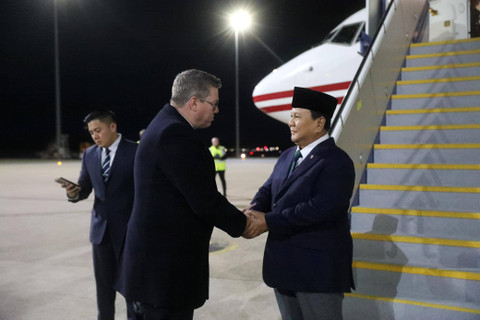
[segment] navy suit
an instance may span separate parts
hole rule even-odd
[[[271,287],[287,291],[333,293],[349,292],[354,287],[352,272],[352,242],[348,212],[354,181],[354,171],[353,162],[345,152],[336,146],[333,139],[330,138],[318,144],[288,177],[296,147],[291,148],[282,153],[270,177],[254,197],[255,209],[266,213],[266,220],[269,232],[264,254],[263,269],[263,277],[266,284]]]
[[[167,309],[193,310],[203,305],[208,296],[209,272],[209,243],[213,227],[218,227],[234,237],[241,236],[246,225],[246,216],[228,202],[217,190],[215,179],[215,170],[213,158],[192,127],[173,106],[167,104],[150,123],[143,136],[135,159],[135,204],[129,224],[117,282],[117,290],[130,300]]]
[[[99,312],[99,319],[113,319],[115,298],[114,281],[117,264],[126,232],[127,225],[133,207],[134,193],[133,170],[137,143],[121,138],[111,168],[108,183],[103,182],[101,167],[101,148],[96,145],[92,146],[85,150],[82,161],[82,166],[78,182],[81,188],[78,199],[69,201],[76,202],[87,198],[93,189],[95,193],[95,198],[91,216],[90,240],[93,246],[93,255],[94,267],[97,289],[97,300]]]

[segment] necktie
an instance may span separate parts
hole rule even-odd
[[[298,161],[302,156],[301,152],[302,151],[298,150],[295,152],[294,159],[290,168],[289,175],[292,173],[296,166]]]
[[[104,182],[107,182],[109,177],[110,165],[111,160],[110,155],[110,151],[107,147],[105,150],[106,152],[106,156],[103,162],[102,167],[102,175]]]

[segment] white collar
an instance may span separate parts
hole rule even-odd
[[[328,133],[324,135],[311,143],[302,149],[299,149],[299,147],[297,147],[297,150],[300,150],[302,155],[302,159],[306,158],[311,151],[319,144],[324,141],[331,137],[329,135]]]
[[[119,132],[117,138],[112,145],[111,144],[108,148],[110,151],[111,152],[115,153],[117,149],[122,136]],[[103,148],[104,150],[107,148]]]

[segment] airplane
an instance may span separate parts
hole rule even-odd
[[[343,21],[328,34],[321,44],[301,54],[274,70],[259,82],[253,90],[253,100],[257,108],[273,118],[287,124],[290,119],[290,113],[294,86],[306,87],[326,93],[336,97],[340,105],[363,58],[361,54],[361,43],[360,39],[361,33],[365,26],[367,17],[367,11],[365,7],[353,14]]]

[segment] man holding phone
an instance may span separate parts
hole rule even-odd
[[[84,151],[81,170],[77,185],[65,179],[57,179],[66,190],[69,202],[77,202],[88,198],[93,188],[95,197],[91,218],[90,240],[92,244],[93,261],[96,284],[98,315],[98,320],[113,320],[115,311],[115,300],[114,279],[121,248],[126,232],[127,225],[133,206],[134,193],[133,172],[133,167],[137,143],[123,138],[121,134],[117,132],[117,124],[114,113],[109,110],[97,110],[87,115],[83,122],[90,134],[95,144]],[[127,300],[127,315],[129,320],[135,319],[131,303]]]

